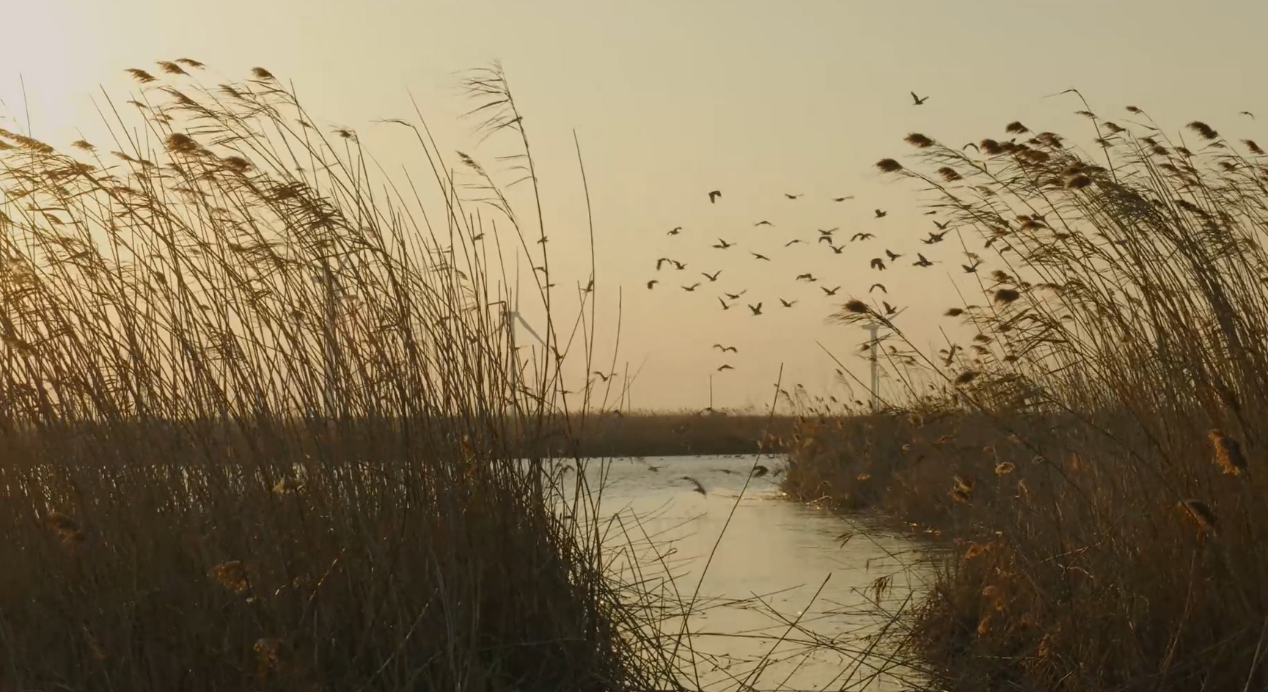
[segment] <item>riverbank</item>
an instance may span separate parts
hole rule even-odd
[[[552,419],[545,429],[561,432],[545,438],[543,452],[557,456],[595,458],[777,453],[785,450],[794,429],[795,418],[790,416],[771,416],[753,413],[724,413],[632,411],[618,413],[596,413],[559,420]]]

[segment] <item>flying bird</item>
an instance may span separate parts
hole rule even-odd
[[[854,199],[853,194],[848,196],[838,197],[833,198],[833,202],[842,202],[848,200]]]
[[[755,227],[766,225],[764,226],[771,226],[775,225],[765,219],[754,224]]]
[[[978,268],[982,262],[979,258],[970,265],[962,265],[962,267],[966,273],[976,273]]]
[[[920,97],[914,92],[910,92],[914,102],[914,105],[918,106],[924,104],[924,102],[928,100],[929,96]]]
[[[791,200],[795,200],[801,197],[803,195],[801,194],[796,194],[784,193],[786,198],[787,198]]]
[[[722,193],[716,190],[708,193],[711,203],[716,203],[716,199],[721,197]]]
[[[824,287],[820,287],[823,292],[829,297],[834,296],[838,291],[842,287],[838,286],[831,289]]]
[[[829,244],[830,247],[835,254],[842,254],[844,246],[836,246],[830,243]]]
[[[939,222],[936,220],[931,220],[939,230],[945,230],[950,222]]]
[[[719,297],[718,299],[721,305],[723,310],[727,310],[731,309],[732,305],[726,303],[723,299]]]
[[[609,381],[611,375],[597,371],[593,371],[592,374],[598,377],[604,382]]]
[[[938,233],[930,232],[928,239],[920,239],[924,244],[931,245],[942,241],[949,231],[945,231]]]
[[[870,267],[877,270],[882,271],[886,269],[884,262],[881,258],[873,258],[870,262]]]
[[[761,260],[770,261],[771,261],[769,258],[759,253],[752,252],[751,254],[757,259]]]
[[[874,238],[874,234],[861,232],[855,234],[851,237],[851,241],[863,241]]]
[[[687,265],[685,263],[679,262],[675,260],[671,260],[675,266],[676,270],[680,271],[685,270]]]
[[[1238,114],[1247,116],[1251,118],[1251,119],[1255,119],[1255,118],[1254,114],[1248,111],[1242,111]]]
[[[663,257],[658,259],[656,263],[657,271],[660,271],[664,263],[674,263],[674,260],[666,257]]]
[[[676,227],[668,232],[667,235],[673,236],[679,234],[683,228],[680,226]]]
[[[874,283],[869,289],[869,293],[872,293],[875,289],[879,288],[883,293],[887,294],[887,288],[883,284],[879,283]]]
[[[745,290],[738,294],[732,294],[728,293],[724,294],[730,299],[733,300],[737,300],[748,291]]]
[[[735,245],[735,243],[730,243],[720,238],[718,239],[719,243],[711,246],[718,249],[726,249]]]
[[[902,254],[895,253],[886,249],[885,252],[888,257],[891,261],[895,261],[903,256]]]
[[[655,279],[648,281],[646,285],[648,290],[652,290],[653,288],[659,281]]]
[[[707,273],[702,272],[702,276],[708,278],[710,282],[716,282],[722,270],[718,270],[713,274],[711,275]]]
[[[795,280],[800,281],[815,282],[817,279],[810,273],[805,273],[797,276]]]
[[[717,369],[719,372],[729,370],[733,370],[734,368],[728,364],[724,364]]]
[[[882,300],[882,304],[885,310],[885,314],[888,316],[891,316],[897,313],[897,309],[889,304],[888,302]]]
[[[880,209],[874,209],[875,218],[879,218],[887,217],[888,212]]]
[[[918,253],[918,261],[912,264],[914,266],[925,267],[932,266],[933,262],[931,262],[924,257],[922,253]]]
[[[750,310],[754,316],[760,316],[762,313],[762,304],[760,301],[756,306],[752,305],[747,306]]]
[[[682,286],[683,290],[689,292],[693,292],[702,284],[696,283],[689,286]]]
[[[789,247],[795,244],[801,243],[805,242],[803,240],[799,239],[795,239],[786,243],[784,247]]]
[[[778,299],[784,308],[790,308],[794,306],[797,301],[795,300],[791,301],[787,301],[781,298]]]
[[[724,346],[720,344],[714,343],[713,348],[719,349],[722,353],[729,352],[737,352],[737,348],[733,346]]]

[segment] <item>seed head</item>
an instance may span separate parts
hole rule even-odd
[[[852,313],[863,314],[870,312],[870,308],[863,302],[856,299],[852,299],[845,304],[846,310]]]
[[[956,317],[964,314],[964,310],[960,308],[949,308],[944,314],[949,317]]]
[[[1209,506],[1200,500],[1194,499],[1180,501],[1177,506],[1183,510],[1197,525],[1205,533],[1216,535],[1218,528],[1218,519]]]
[[[169,150],[175,153],[188,155],[198,153],[200,149],[199,145],[190,137],[182,133],[174,133],[168,136],[166,143]]]
[[[961,180],[962,176],[955,170],[949,167],[941,167],[937,172],[942,179],[946,182],[955,182]]]
[[[1196,132],[1205,140],[1212,141],[1218,138],[1218,132],[1205,123],[1198,121],[1193,121],[1188,124],[1188,127]]]
[[[265,68],[259,66],[252,68],[251,72],[254,77],[261,80],[275,80],[274,75]]]
[[[994,298],[996,303],[1008,304],[1020,299],[1020,293],[1014,289],[1004,288],[996,290]]]
[[[1011,462],[1004,461],[996,465],[995,470],[995,474],[1000,476],[1009,474],[1015,470],[1015,465]]]
[[[137,81],[142,84],[154,82],[156,79],[153,75],[141,69],[135,68],[127,68],[126,72],[130,75]]]
[[[989,155],[998,155],[1004,153],[1005,149],[996,140],[990,139],[983,139],[980,143],[980,151]]]
[[[1010,122],[1005,128],[1005,131],[1012,134],[1023,134],[1031,131],[1018,121]]]
[[[879,161],[875,164],[878,169],[886,173],[895,173],[903,170],[903,166],[898,162],[891,158],[886,158]]]
[[[905,141],[915,147],[920,148],[927,148],[932,146],[936,143],[931,139],[924,135],[919,133],[911,133],[906,136]]]
[[[1260,155],[1264,155],[1264,151],[1255,141],[1248,139],[1242,141],[1246,146],[1253,154]]]
[[[955,378],[954,383],[957,385],[962,385],[967,384],[972,381],[977,377],[977,373],[973,371],[965,371]]]
[[[1225,435],[1218,429],[1209,430],[1208,436],[1214,448],[1216,462],[1222,469],[1225,474],[1238,475],[1247,468],[1247,464],[1238,441]]]
[[[239,594],[245,592],[248,587],[247,575],[245,567],[241,561],[235,560],[215,565],[210,572],[210,577],[224,588]]]

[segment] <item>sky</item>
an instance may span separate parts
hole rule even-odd
[[[910,185],[880,176],[873,162],[910,151],[901,139],[913,130],[950,143],[1003,135],[1004,124],[1019,119],[1034,129],[1071,134],[1087,128],[1073,98],[1052,95],[1075,86],[1101,115],[1119,115],[1132,103],[1173,128],[1201,118],[1231,137],[1264,137],[1240,111],[1268,112],[1268,95],[1257,88],[1268,65],[1262,46],[1268,3],[1224,0],[1196,4],[1172,0],[1044,3],[1027,0],[868,0],[703,0],[624,3],[584,1],[226,0],[198,4],[168,0],[2,0],[7,29],[0,45],[0,99],[4,111],[37,138],[65,147],[96,120],[94,98],[125,95],[138,89],[121,71],[179,57],[196,58],[227,79],[241,79],[258,64],[292,84],[318,122],[355,128],[369,149],[393,158],[393,136],[376,131],[375,119],[411,116],[414,97],[446,154],[461,149],[486,162],[508,151],[505,139],[478,143],[458,81],[462,71],[500,61],[510,80],[538,161],[551,260],[565,307],[590,272],[587,208],[573,135],[580,145],[594,222],[598,354],[611,361],[620,315],[616,370],[637,375],[629,395],[635,409],[692,409],[714,407],[765,407],[782,370],[782,386],[843,398],[867,398],[857,383],[850,394],[834,375],[838,360],[865,382],[867,365],[855,354],[866,333],[825,320],[847,297],[865,297],[872,282],[884,279],[891,303],[907,308],[895,321],[925,350],[939,338],[939,315],[954,304],[958,253],[942,252],[944,263],[926,270],[900,265],[878,276],[867,263],[886,248],[905,254],[925,249],[916,240],[933,229]],[[814,240],[818,229],[836,228],[838,243],[859,231],[876,234],[835,254]],[[662,255],[687,263],[685,271],[655,270]],[[719,294],[748,290],[730,311],[721,309]],[[805,271],[821,279],[812,286],[792,279]],[[720,237],[739,244],[726,251],[711,248]],[[739,352],[720,354],[712,344],[735,345]],[[746,306],[761,301],[764,314],[754,317]],[[908,91],[930,98],[917,108]],[[724,192],[715,205],[706,196],[710,189]],[[843,287],[831,299],[819,287]],[[699,273],[721,271],[717,284]],[[812,242],[785,249],[794,237]]]

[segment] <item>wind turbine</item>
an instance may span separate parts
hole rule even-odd
[[[878,359],[878,348],[879,342],[878,333],[883,325],[873,320],[861,326],[863,329],[869,332],[870,351],[869,355],[870,365],[870,408],[872,413],[876,413],[879,409],[879,385],[880,375]],[[906,306],[896,312],[892,317],[896,317],[906,311]],[[886,324],[892,323],[888,318]]]

